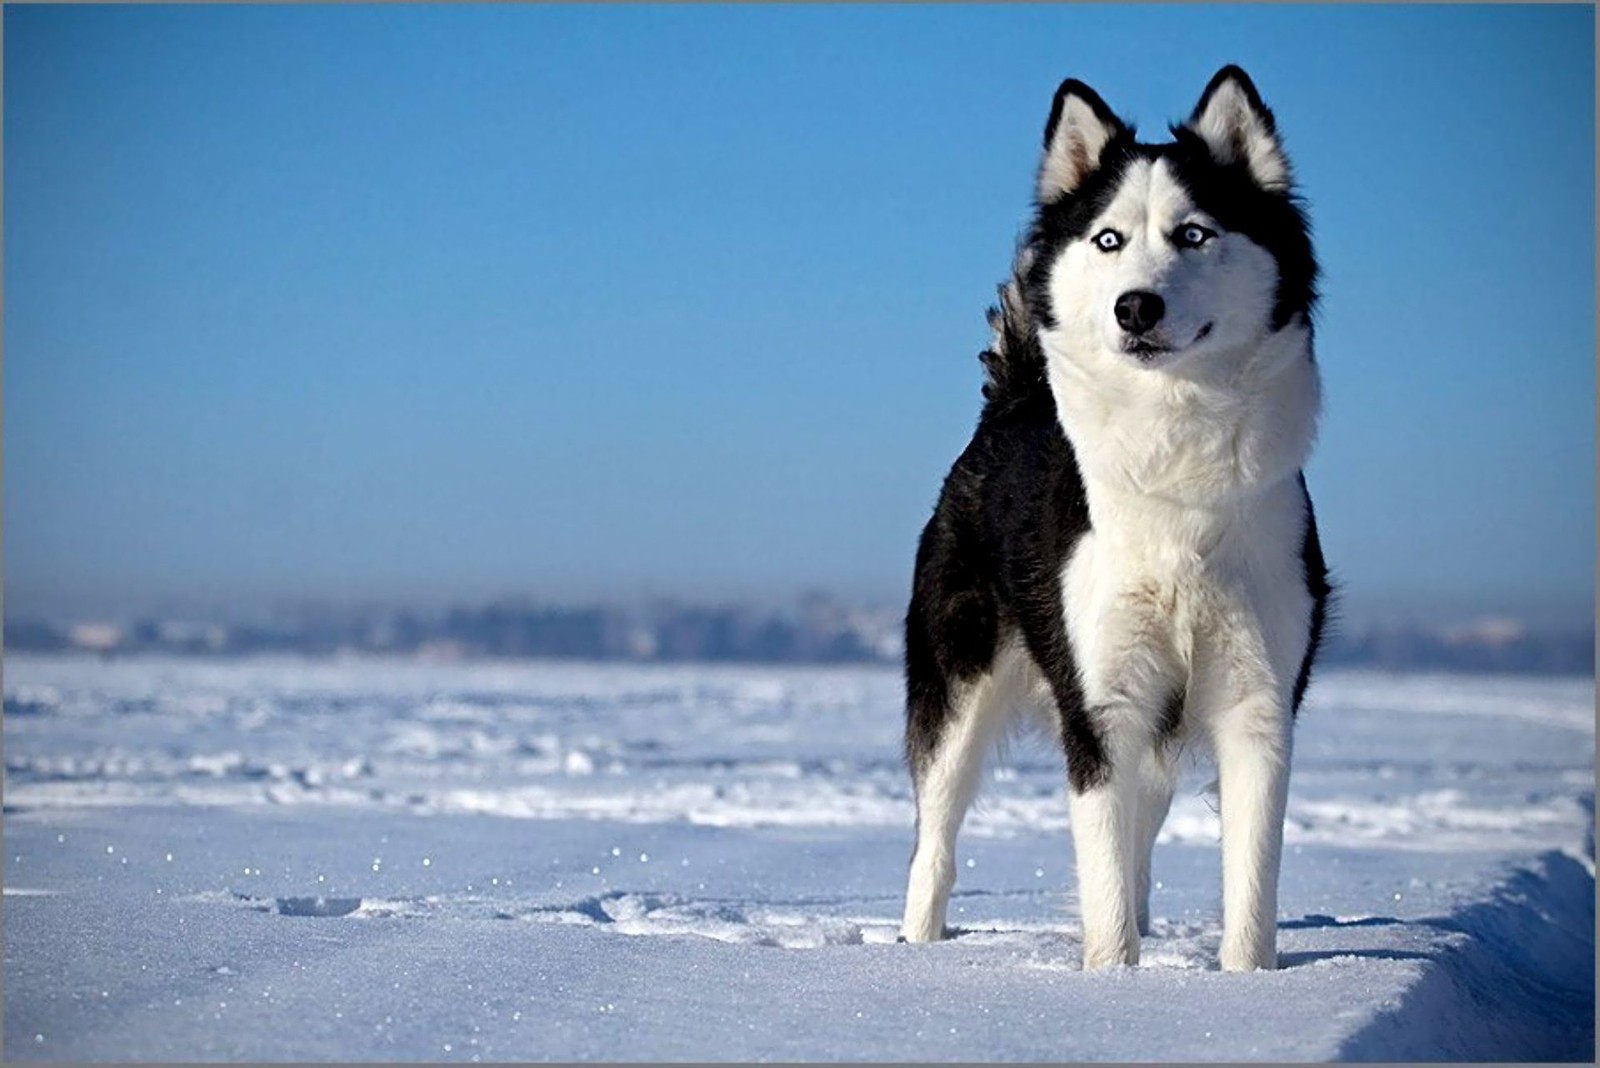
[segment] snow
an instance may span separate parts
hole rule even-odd
[[[893,669],[327,661],[8,657],[5,664],[5,1059],[10,1060],[1410,1060],[1592,1060],[1594,1008],[1594,681],[1327,673],[1314,684],[1299,727],[1281,898],[1279,972],[1220,973],[1218,824],[1203,765],[1190,772],[1156,851],[1152,927],[1139,968],[1082,972],[1060,758],[1042,738],[1013,738],[961,840],[953,940],[929,947],[894,944],[915,810],[899,754],[901,683]]]

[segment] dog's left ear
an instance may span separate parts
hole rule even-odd
[[[1044,136],[1044,150],[1036,182],[1036,199],[1043,206],[1075,192],[1099,166],[1105,149],[1113,140],[1131,136],[1132,130],[1115,115],[1095,91],[1077,79],[1067,79],[1057,88]]]
[[[1273,113],[1265,105],[1247,74],[1237,66],[1229,65],[1217,72],[1203,92],[1187,125],[1207,144],[1214,159],[1223,164],[1244,163],[1257,183],[1270,192],[1287,192],[1291,186],[1290,169],[1276,133]]]

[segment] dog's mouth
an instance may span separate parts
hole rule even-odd
[[[1174,351],[1168,346],[1159,344],[1144,338],[1132,338],[1124,341],[1124,351],[1145,361],[1151,360],[1156,357]]]
[[[1212,333],[1214,323],[1206,322],[1188,343],[1178,348],[1147,336],[1133,336],[1124,338],[1123,351],[1136,357],[1143,362],[1151,362],[1162,356],[1185,350],[1201,342]]]

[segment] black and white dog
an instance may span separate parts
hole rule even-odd
[[[1169,143],[1143,144],[1089,87],[1070,79],[1054,95],[1037,182],[1037,210],[991,320],[984,407],[973,439],[954,465],[919,544],[906,630],[907,754],[916,787],[918,826],[901,935],[913,943],[941,938],[955,873],[953,846],[988,752],[1014,710],[1043,710],[1065,748],[1087,967],[1137,963],[1148,919],[1150,851],[1174,793],[1178,748],[1193,740],[1217,758],[1222,830],[1224,932],[1220,963],[1229,970],[1275,968],[1277,889],[1294,717],[1306,688],[1331,594],[1302,469],[1312,446],[1320,401],[1311,325],[1317,266],[1272,115],[1244,71],[1220,70]]]

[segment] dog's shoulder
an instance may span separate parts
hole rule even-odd
[[[1061,427],[1052,398],[1043,390],[1024,396],[991,400],[985,405],[972,438],[949,473],[927,536],[962,542],[966,550],[986,560],[993,579],[1004,588],[1035,579],[1034,572],[1053,574],[1089,525],[1087,498],[1074,451]]]

